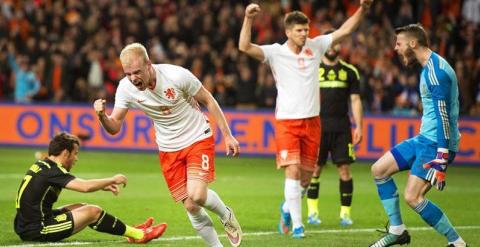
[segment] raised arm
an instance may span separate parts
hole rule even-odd
[[[226,154],[229,155],[231,151],[233,156],[237,156],[239,153],[239,144],[237,140],[232,136],[231,132],[224,115],[218,104],[211,94],[202,86],[198,92],[193,96],[195,100],[199,102],[205,106],[213,117],[217,124],[224,138],[226,147]]]
[[[239,50],[256,59],[260,61],[264,61],[264,54],[262,50],[258,45],[251,43],[251,30],[254,18],[260,11],[259,5],[253,3],[248,5],[245,11],[245,15],[244,20],[240,34],[239,43]]]
[[[128,109],[118,108],[114,108],[111,114],[107,115],[105,111],[106,106],[106,100],[102,99],[97,99],[94,103],[94,108],[99,119],[103,127],[109,134],[114,135],[120,131],[123,122],[128,111]]]
[[[354,14],[343,23],[341,27],[332,33],[332,46],[340,42],[345,38],[351,34],[358,26],[363,18],[366,12],[369,8],[373,1],[374,0],[361,0],[361,5]]]
[[[78,178],[72,180],[66,184],[65,188],[76,191],[81,192],[87,193],[88,192],[92,192],[100,190],[107,190],[112,191],[115,195],[118,193],[118,189],[117,185],[121,184],[125,187],[127,183],[127,179],[123,174],[118,174],[110,178],[94,179],[86,180]]]

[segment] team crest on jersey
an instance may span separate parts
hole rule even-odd
[[[313,56],[313,53],[311,49],[310,48],[306,48],[304,51],[305,55],[310,57]]]
[[[174,100],[176,98],[176,94],[174,88],[166,88],[168,89],[164,90],[164,93],[166,97],[170,100]]]
[[[61,222],[66,220],[67,219],[67,215],[65,214],[61,214],[59,215],[54,218],[57,222]]]

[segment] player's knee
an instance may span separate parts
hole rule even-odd
[[[195,214],[200,210],[200,206],[190,199],[188,197],[184,202],[184,208],[191,214]]]
[[[196,204],[199,205],[204,205],[206,200],[206,195],[203,195],[203,193],[199,193],[197,192],[198,193],[193,193],[189,194],[189,198]]]
[[[413,193],[408,193],[408,192],[404,194],[404,198],[406,202],[411,208],[415,208],[421,201],[422,199],[417,195]]]
[[[381,170],[381,166],[377,163],[374,163],[371,167],[371,173],[373,177],[378,178],[383,178],[384,176],[384,172],[382,168]]]
[[[88,212],[88,213],[90,217],[93,221],[97,220],[101,215],[103,210],[102,208],[96,205],[86,205]]]
[[[301,181],[301,187],[304,188],[308,188],[308,187],[310,184],[310,178],[306,179],[307,178],[303,178]]]
[[[342,181],[347,181],[351,179],[351,176],[348,166],[344,165],[344,166],[339,167],[339,176]]]
[[[301,171],[298,164],[294,164],[287,166],[285,172],[286,177],[292,179],[296,180],[300,180],[301,178]]]

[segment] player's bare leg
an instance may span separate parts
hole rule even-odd
[[[339,187],[341,207],[340,212],[340,224],[343,226],[349,226],[353,224],[351,217],[351,207],[353,192],[353,182],[350,170],[349,164],[338,164],[337,169],[339,176]]]

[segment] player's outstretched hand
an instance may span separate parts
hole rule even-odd
[[[124,187],[127,185],[127,181],[128,181],[127,177],[122,174],[118,174],[112,177],[114,181],[115,186],[116,185],[123,184],[123,188]]]
[[[448,150],[446,153],[442,152],[437,152],[437,157],[433,160],[423,165],[423,169],[428,169],[426,178],[431,184],[433,186],[438,190],[441,191],[445,188],[446,184],[445,180],[448,161]]]
[[[231,135],[225,137],[226,153],[227,156],[231,154],[233,156],[238,156],[240,151],[240,149],[238,141]]]
[[[261,10],[258,4],[252,3],[246,7],[245,14],[246,17],[251,18],[255,17]]]
[[[95,99],[94,105],[93,105],[97,115],[100,116],[105,114],[106,102],[106,100],[102,99],[97,99],[96,101]]]
[[[115,196],[119,194],[120,190],[119,186],[115,184],[113,184],[108,186],[102,189],[105,191],[111,191]]]

